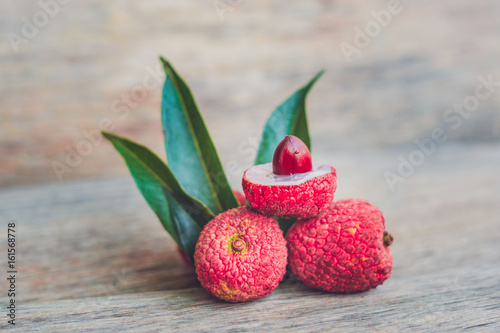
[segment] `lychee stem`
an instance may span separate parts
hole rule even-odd
[[[232,249],[236,252],[240,252],[244,250],[246,246],[245,242],[240,238],[238,238],[234,240],[232,244]]]
[[[297,137],[292,135],[288,135],[279,143],[275,150],[273,158],[273,173],[277,175],[290,175],[312,171],[312,163],[310,151],[303,141]]]
[[[383,243],[384,247],[388,247],[389,246],[393,243],[394,237],[386,231],[384,231],[383,236]]]

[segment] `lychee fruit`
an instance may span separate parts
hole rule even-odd
[[[287,258],[287,251],[286,242],[277,222],[272,218],[259,214],[246,205],[227,211],[218,215],[204,227],[199,237],[194,254],[196,272],[201,285],[213,295],[228,302],[242,302],[257,299],[271,293],[282,280],[286,272]]]
[[[289,251],[289,268],[296,277],[305,284],[323,291],[343,293],[358,292],[374,288],[383,283],[390,275],[392,267],[392,257],[389,247],[393,240],[393,236],[385,231],[385,222],[382,213],[374,206],[365,200],[348,199],[335,202],[325,211],[315,218],[302,220],[298,220],[289,230],[286,237]]]
[[[237,190],[233,190],[233,192],[240,206],[242,206],[246,205],[246,200],[245,196],[241,191]]]
[[[274,154],[273,163],[257,165],[246,170],[243,176],[242,185],[246,198],[251,206],[261,213],[268,216],[285,217],[310,218],[316,216],[323,210],[329,207],[333,199],[336,188],[336,171],[334,167],[325,164],[313,170],[309,149],[299,138],[289,135],[277,147]]]
[[[188,256],[187,253],[178,246],[177,247],[177,251],[181,258],[184,263],[188,265],[192,265],[191,261]]]
[[[233,188],[233,193],[235,196],[237,200],[239,205],[242,206],[246,205],[246,199],[244,195],[241,191],[234,189]],[[177,247],[177,250],[183,261],[185,263],[189,265],[192,265],[188,255],[187,255],[185,251],[184,251],[179,247]]]

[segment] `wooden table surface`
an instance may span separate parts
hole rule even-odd
[[[6,35],[10,32],[21,34],[24,22],[42,10],[38,1],[6,1],[0,12],[0,231],[0,250],[6,250],[7,223],[15,220],[18,236],[17,331],[181,331],[361,331],[500,331],[500,88],[495,84],[492,94],[472,113],[448,122],[445,117],[449,109],[475,94],[480,77],[500,82],[500,2],[496,0],[401,0],[403,10],[348,62],[340,48],[342,42],[354,45],[357,31],[376,21],[372,13],[388,9],[388,1],[299,1],[279,0],[225,1],[236,6],[220,19],[214,4],[219,1],[172,0],[127,2],[111,1],[68,2],[16,53]],[[161,83],[149,88],[146,98],[134,101],[125,116],[112,107],[116,101],[135,90],[156,68],[159,54],[166,56],[192,87],[233,186],[238,188],[243,170],[251,165],[261,128],[272,109],[322,68],[327,71],[308,96],[308,111],[315,163],[333,164],[339,172],[337,198],[364,198],[381,208],[386,217],[388,230],[395,236],[393,275],[379,288],[360,294],[340,295],[317,292],[290,278],[266,298],[243,304],[227,304],[211,297],[199,284],[192,268],[185,265],[176,253],[175,246],[136,189],[121,158],[108,143],[100,142],[59,180],[52,167],[52,162],[66,163],[68,157],[106,117],[113,121],[114,131],[145,144],[164,157],[160,119]],[[420,149],[414,140],[426,140],[440,127],[448,137],[392,190],[384,177],[387,171],[397,174],[401,159],[408,159]],[[7,302],[6,255],[0,255],[0,330],[8,329],[5,306]],[[239,166],[229,173],[227,165]]]
[[[211,297],[198,283],[193,269],[182,262],[173,243],[144,201],[130,179],[104,179],[92,181],[68,182],[62,185],[48,185],[0,191],[0,216],[4,230],[8,221],[16,221],[18,237],[18,330],[23,331],[153,331],[276,331],[285,329],[300,332],[335,330],[356,331],[363,329],[382,331],[419,330],[425,329],[445,331],[468,330],[482,332],[500,330],[500,174],[498,170],[500,151],[498,146],[471,145],[468,149],[451,145],[441,150],[441,158],[414,175],[394,193],[390,191],[382,178],[375,176],[385,169],[391,152],[380,151],[353,159],[340,157],[336,165],[339,173],[339,189],[337,197],[361,197],[369,199],[383,210],[387,220],[387,229],[395,235],[395,241],[391,248],[394,255],[394,267],[390,279],[377,289],[357,294],[344,295],[323,293],[310,289],[292,278],[283,283],[270,295],[257,301],[241,304],[228,304]],[[0,259],[0,267],[5,267],[6,257]],[[0,324],[0,328],[6,328],[5,317]]]

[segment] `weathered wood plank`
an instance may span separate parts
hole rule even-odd
[[[338,329],[355,332],[361,329],[371,329],[387,331],[397,331],[401,329],[434,329],[454,331],[477,327],[479,331],[493,331],[499,327],[500,294],[498,288],[500,277],[497,270],[489,266],[476,266],[483,271],[480,278],[467,267],[444,271],[436,270],[423,276],[412,274],[395,274],[391,282],[375,290],[361,294],[339,295],[316,292],[292,281],[287,282],[266,298],[245,304],[229,304],[215,300],[200,288],[193,288],[146,293],[138,293],[101,297],[93,297],[51,302],[35,302],[24,305],[20,321],[25,331],[35,331],[41,327],[55,330],[102,331],[113,331],[125,329],[148,332],[158,330],[180,331],[279,331],[284,329],[296,332],[306,332]]]
[[[322,68],[328,70],[312,91],[308,103],[314,152],[321,141],[330,142],[332,150],[376,147],[409,142],[428,135],[434,127],[443,125],[443,112],[475,91],[478,76],[493,74],[494,80],[499,81],[498,64],[500,22],[497,18],[500,11],[500,2],[495,0],[401,1],[403,11],[391,17],[391,23],[347,61],[340,48],[342,41],[355,46],[356,27],[363,31],[369,22],[375,23],[372,13],[388,9],[387,0],[357,1],[288,1],[284,0],[220,1],[238,4],[234,11],[226,11],[222,22],[213,5],[214,1],[163,1],[150,2],[69,2],[32,38],[15,53],[6,35],[11,32],[22,37],[23,17],[32,20],[33,15],[42,10],[37,1],[6,1],[0,13],[3,36],[0,40],[1,77],[0,86],[0,187],[58,181],[50,163],[54,161],[66,164],[67,149],[87,140],[84,133],[98,130],[100,119],[112,119],[115,131],[144,143],[160,153],[164,152],[160,118],[161,84],[150,79],[146,98],[134,98],[128,111],[125,101],[118,106],[126,111],[115,110],[114,102],[129,94],[156,70],[158,54],[168,57],[191,86],[224,162],[236,159],[240,163],[251,163],[253,157],[238,153],[249,138],[259,135],[269,113],[297,87],[303,84]],[[459,128],[451,130],[450,141],[467,140],[498,141],[500,137],[500,93],[496,90]],[[110,145],[100,143],[63,179],[126,175],[120,157],[113,153]],[[230,176],[237,182],[239,175]]]
[[[353,159],[350,154],[338,154],[339,189],[337,197],[364,197],[381,207],[387,219],[387,227],[396,237],[391,249],[394,256],[394,266],[391,278],[375,290],[360,294],[346,295],[326,294],[309,289],[292,278],[264,299],[244,304],[226,304],[212,297],[200,287],[192,268],[184,264],[175,251],[175,246],[146,204],[130,179],[98,180],[0,191],[0,219],[3,225],[13,219],[18,225],[19,277],[18,322],[23,331],[43,331],[66,330],[107,331],[126,330],[151,331],[167,329],[175,331],[265,331],[286,329],[299,332],[339,329],[353,332],[361,329],[398,331],[404,329],[499,331],[500,327],[500,235],[499,220],[500,176],[498,172],[500,146],[478,144],[460,148],[460,157],[454,144],[445,146],[392,193],[381,175],[409,147],[367,153]],[[0,267],[5,267],[6,258],[1,256]],[[0,328],[5,328],[6,321],[1,321]]]

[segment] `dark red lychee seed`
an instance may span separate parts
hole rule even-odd
[[[273,173],[277,175],[289,175],[308,172],[312,171],[312,163],[310,151],[303,141],[297,137],[292,135],[288,135],[279,143],[274,153],[273,160]]]

